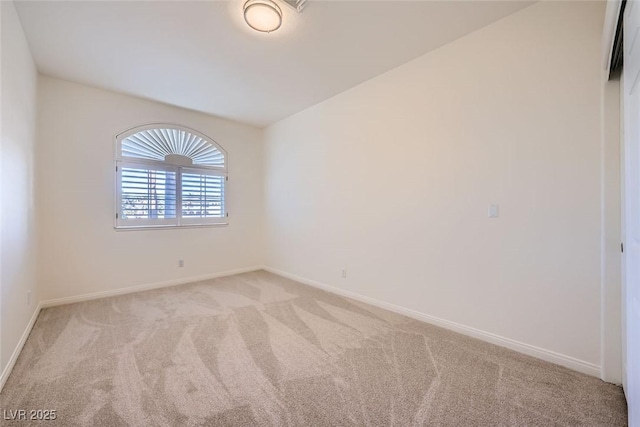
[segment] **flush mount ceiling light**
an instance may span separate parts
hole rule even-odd
[[[279,6],[274,2],[270,0],[248,0],[244,5],[244,19],[249,26],[255,30],[268,33],[277,30],[282,25],[282,12]]]

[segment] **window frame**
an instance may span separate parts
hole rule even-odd
[[[116,231],[135,230],[166,229],[227,226],[229,214],[227,208],[227,191],[228,173],[227,169],[228,159],[226,151],[212,139],[194,130],[180,125],[164,123],[139,126],[116,135],[115,142],[115,192],[114,196],[115,210],[114,228]],[[185,165],[172,162],[124,156],[122,154],[122,143],[127,137],[149,129],[175,129],[190,133],[203,139],[221,152],[224,157],[224,166],[208,166],[196,164]],[[144,219],[122,219],[122,168],[130,168],[128,167],[153,170],[174,172],[176,184],[175,192],[176,196],[176,218]],[[196,218],[182,218],[182,177],[183,173],[197,174],[222,177],[222,217]]]

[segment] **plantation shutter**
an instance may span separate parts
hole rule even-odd
[[[123,228],[207,225],[212,224],[226,224],[227,213],[225,207],[225,186],[227,178],[226,152],[211,139],[193,130],[175,125],[158,124],[138,127],[116,137],[116,228]]]
[[[192,131],[163,126],[159,128],[152,128],[140,131],[128,136],[121,141],[120,155],[124,157],[158,161],[164,161],[167,155],[175,154],[189,158],[193,165],[220,168],[225,169],[225,157],[221,149],[208,140]]]
[[[118,225],[130,224],[143,225],[174,225],[176,221],[177,193],[176,172],[175,168],[167,167],[130,164],[125,163],[118,166],[120,212],[118,219]]]
[[[183,224],[196,223],[210,223],[223,222],[226,217],[224,202],[225,176],[219,173],[184,168],[181,171],[181,216]]]

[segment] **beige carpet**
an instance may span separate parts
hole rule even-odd
[[[401,426],[418,425],[441,426],[626,426],[626,405],[620,388],[591,377],[523,355],[260,271],[185,285],[46,309],[42,311],[0,398],[0,408],[4,411],[23,409],[56,409],[57,420],[42,425],[133,426],[205,425],[270,426]],[[2,425],[27,425],[23,422],[2,421]]]

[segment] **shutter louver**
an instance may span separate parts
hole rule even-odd
[[[225,168],[225,155],[219,148],[205,138],[185,130],[172,128],[154,128],[140,131],[128,136],[121,141],[120,157],[160,161],[164,161],[167,155],[179,155],[187,157],[192,161],[193,165],[221,168]]]
[[[138,225],[172,225],[176,220],[177,195],[176,190],[176,172],[171,170],[159,170],[155,168],[131,166],[125,166],[118,168],[120,186],[119,195],[120,212],[118,220],[119,224],[134,223]]]
[[[209,175],[198,173],[182,172],[182,192],[181,196],[182,204],[182,218],[224,218],[224,176]]]

